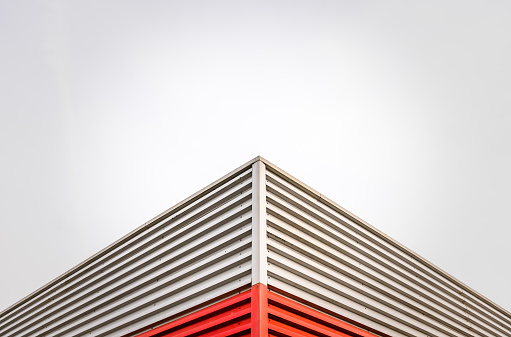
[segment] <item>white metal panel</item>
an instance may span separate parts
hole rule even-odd
[[[473,294],[459,282],[453,282],[452,278],[412,255],[383,236],[368,229],[320,199],[318,192],[306,193],[305,188],[284,175],[277,169],[267,164],[267,189],[268,257],[268,285],[322,306],[327,309],[393,336],[511,336],[511,317],[507,312]]]
[[[253,178],[252,205],[253,214],[252,215],[253,260],[252,275],[252,286],[259,283],[267,285],[267,245],[266,240],[267,236],[266,227],[266,192],[265,183],[266,171],[265,164],[260,161],[256,161],[252,166]]]
[[[149,224],[137,230],[90,260],[0,314],[0,337],[47,336],[119,336],[178,313],[251,284],[252,254],[252,170],[249,164],[233,174],[224,178]]]
[[[328,313],[343,317],[392,336],[511,336],[511,314],[342,208],[265,160],[257,157],[134,231],[44,287],[0,313],[0,336],[120,336],[197,309],[201,306],[266,280],[271,290],[295,296],[321,307]]]

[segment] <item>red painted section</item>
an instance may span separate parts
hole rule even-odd
[[[268,337],[268,291],[267,286],[260,283],[252,286],[252,324],[251,337]]]
[[[305,306],[282,296],[269,292],[268,299],[268,310],[270,323],[268,328],[271,330],[280,331],[285,326],[292,328],[297,328],[303,330],[303,336],[310,336],[306,333],[314,332],[314,336],[350,336],[375,337],[376,335],[356,327],[352,325],[330,316]]]
[[[269,291],[264,284],[256,284],[249,290],[159,327],[140,334],[136,337],[159,337],[170,336],[174,337],[197,336],[227,336],[266,337],[271,336],[280,337],[284,336],[323,337],[376,337],[376,335],[296,302],[290,299]]]
[[[170,336],[174,337],[189,336],[231,336],[229,335],[243,336],[243,332],[246,332],[246,336],[250,336],[251,324],[251,289],[232,297],[169,323],[136,336],[139,337],[157,337]]]

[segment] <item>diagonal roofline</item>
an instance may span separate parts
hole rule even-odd
[[[373,226],[322,194],[265,159],[259,156],[253,160],[259,159],[267,166],[267,170],[271,171],[320,202],[334,209],[349,219],[386,241],[411,257],[423,263],[461,288],[493,308],[510,317],[511,317],[511,312],[505,309],[456,278],[426,259]]]
[[[267,170],[275,174],[323,204],[334,209],[349,219],[382,239],[406,254],[429,267],[436,272],[445,277],[463,290],[480,300],[494,309],[511,318],[511,313],[465,284],[445,271],[368,223],[317,191],[264,158],[260,156],[257,156],[185,199],[159,214],[106,247],[33,292],[0,312],[0,317],[32,299],[63,280],[68,276],[92,263],[134,237],[139,233],[170,217],[175,213],[184,208],[225,182],[235,175],[251,168],[253,164],[259,161],[265,164]]]
[[[210,184],[151,219],[114,242],[93,255],[49,282],[0,312],[0,317],[15,309],[19,306],[32,299],[63,280],[68,276],[92,263],[128,241],[139,233],[153,226],[189,205],[209,192],[225,182],[235,175],[250,168],[252,164],[263,159],[259,156],[249,161]]]

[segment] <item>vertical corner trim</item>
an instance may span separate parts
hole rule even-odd
[[[267,236],[266,213],[266,166],[260,159],[252,165],[252,285],[260,283],[267,285]]]
[[[251,337],[268,337],[268,327],[269,323],[268,310],[268,291],[267,286],[261,284],[257,284],[252,286],[251,293]]]

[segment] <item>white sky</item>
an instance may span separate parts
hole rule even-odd
[[[372,224],[503,307],[511,311],[511,215],[511,2],[505,1],[22,1],[0,1],[0,306],[2,310],[184,198],[259,154]]]

